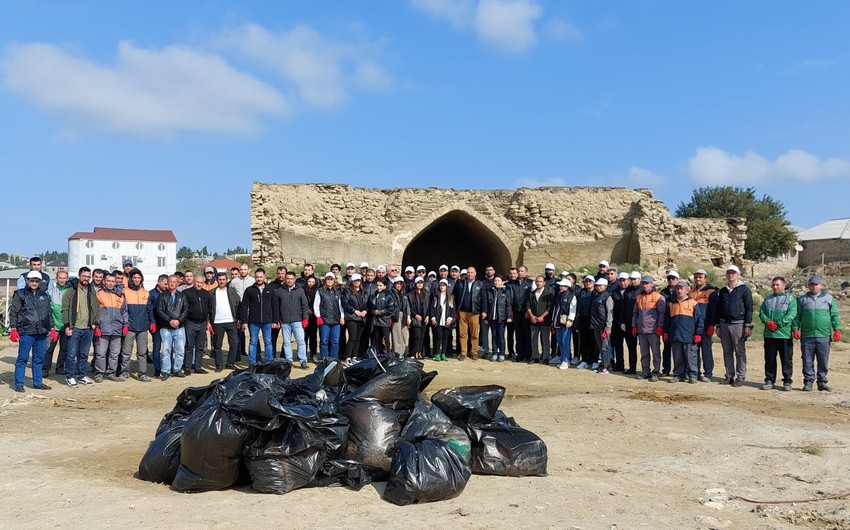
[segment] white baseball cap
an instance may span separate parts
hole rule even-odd
[[[350,281],[362,280],[362,276],[358,273],[351,274]]]
[[[620,272],[618,276],[618,279],[629,279],[629,274],[625,272]]]
[[[335,279],[335,276],[333,272],[327,272],[324,276],[325,280],[326,279],[330,278]]]
[[[641,279],[642,276],[641,275],[639,271],[632,271],[629,276],[629,278],[634,279]]]
[[[680,278],[680,277],[677,271],[673,270],[667,271],[666,278],[676,278],[676,279]]]
[[[421,277],[417,277],[414,281],[414,283],[424,283],[424,279],[420,276]]]
[[[572,284],[570,280],[566,278],[564,278],[557,282],[557,285],[562,286],[572,287]]]
[[[419,265],[416,267],[416,271],[424,271],[427,269],[423,266],[425,265]]]
[[[740,269],[735,265],[731,265],[727,267],[726,272],[733,271],[740,274]]]
[[[379,265],[376,267],[376,271],[386,271],[386,269],[385,265]]]
[[[600,285],[607,286],[608,284],[608,283],[607,279],[603,278],[598,278],[600,279],[596,280],[595,285]]]
[[[463,268],[465,269],[461,269],[460,274],[463,275],[467,274],[467,269]]]
[[[355,268],[355,264],[353,262],[350,262],[346,263],[346,268]]]
[[[406,266],[404,270],[405,273],[410,272],[415,272],[415,269],[411,266]]]
[[[449,270],[448,266],[444,264],[440,265],[438,270]]]
[[[544,268],[546,270],[555,270],[555,265],[552,263],[547,263]]]
[[[359,268],[368,268],[369,266],[368,262],[364,262],[366,261],[362,262],[361,261]]]
[[[609,266],[609,262],[606,260],[601,260],[598,265],[607,267]]]

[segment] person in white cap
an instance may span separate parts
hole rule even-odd
[[[448,288],[448,279],[439,279],[437,291],[431,298],[429,315],[431,324],[434,330],[434,361],[447,361],[446,355],[448,351],[449,342],[451,338],[451,329],[456,315],[453,295]]]
[[[388,290],[383,282],[375,282],[376,291],[369,299],[369,313],[371,316],[371,343],[374,348],[376,353],[386,353],[390,347],[389,336],[393,317],[396,313],[396,296]]]
[[[531,348],[532,356],[528,363],[541,363],[548,364],[551,357],[551,330],[550,332],[552,307],[554,303],[554,296],[551,290],[546,287],[546,280],[544,276],[536,276],[535,281],[535,288],[529,297],[527,314],[530,321],[531,335]]]
[[[553,305],[552,320],[552,326],[555,330],[560,356],[559,369],[568,369],[570,364],[570,349],[572,328],[576,318],[577,302],[574,294],[572,290],[572,282],[567,278],[562,278],[557,284],[559,291],[556,297]]]
[[[730,265],[726,271],[726,285],[718,292],[718,323],[717,328],[724,354],[725,376],[721,384],[730,384],[736,387],[742,387],[746,379],[747,365],[746,341],[752,333],[753,300],[751,291],[740,278],[740,271],[736,265]]]
[[[491,362],[505,362],[505,333],[506,325],[513,321],[512,299],[513,291],[505,286],[501,276],[495,275],[492,281],[492,286],[484,292],[485,306],[482,317],[488,324],[492,332],[492,354],[490,358]]]
[[[613,311],[614,303],[608,291],[608,280],[600,277],[595,283],[595,291],[591,302],[590,327],[594,333],[596,349],[596,358],[601,361],[597,367],[597,372],[601,374],[608,374],[611,360],[610,340],[613,324]]]
[[[588,369],[596,362],[595,351],[595,339],[593,331],[590,326],[591,307],[595,290],[594,286],[595,280],[594,276],[588,274],[583,277],[582,282],[583,289],[577,294],[578,311],[577,318],[579,341],[578,357],[580,361],[576,367],[580,369]]]
[[[670,382],[687,381],[692,384],[696,383],[698,370],[696,347],[701,340],[704,329],[704,320],[703,306],[689,296],[690,286],[686,281],[680,280],[676,285],[675,290],[677,297],[668,303],[665,324],[664,341],[671,343],[674,364],[673,369],[673,376]]]
[[[392,283],[387,275],[387,267],[382,264],[376,267],[375,270],[376,276],[375,281],[383,282],[389,289],[392,285]]]
[[[392,319],[390,335],[392,351],[399,353],[403,355],[407,353],[409,345],[410,326],[411,322],[410,307],[405,286],[406,282],[400,278],[396,278],[389,290],[395,297],[395,313]]]
[[[663,334],[663,330],[666,317],[666,299],[655,290],[654,277],[646,275],[642,279],[642,289],[636,298],[633,313],[631,334],[638,338],[641,355],[641,373],[636,375],[638,379],[647,379],[652,382],[658,382],[661,363],[660,338]]]
[[[546,288],[552,292],[554,299],[554,295],[557,291],[557,286],[555,285],[559,279],[556,275],[555,270],[555,265],[552,263],[547,263],[544,268],[544,277]]]
[[[677,298],[676,285],[680,279],[679,273],[674,270],[669,270],[666,275],[667,285],[659,293],[665,298],[665,302],[668,304]],[[668,341],[664,341],[662,352],[662,368],[661,375],[665,377],[670,375],[672,367],[672,344]]]
[[[598,271],[594,277],[594,281],[603,278],[607,278],[607,274],[609,263],[607,260],[601,260],[598,264]]]
[[[698,382],[711,382],[715,363],[712,350],[712,340],[717,322],[718,300],[718,289],[708,283],[707,272],[703,269],[697,269],[694,273],[694,288],[689,295],[702,306],[705,319],[705,330],[700,342],[697,346],[697,362]]]
[[[817,276],[811,276],[808,281],[808,292],[798,298],[799,314],[793,325],[792,337],[801,341],[802,358],[803,364],[804,391],[811,391],[813,380],[817,382],[818,390],[827,392],[831,391],[828,381],[828,365],[831,346],[830,341],[841,342],[841,322],[837,303],[831,295],[823,291],[822,280]],[[815,372],[815,361],[817,361],[817,369]]]
[[[345,272],[342,278],[342,284],[343,288],[347,287],[351,279],[352,275],[356,273],[356,268],[354,262],[347,262],[345,266]]]
[[[624,313],[626,290],[629,286],[629,279],[628,274],[624,272],[620,272],[616,278],[613,290],[610,285],[608,291],[614,303],[613,312],[613,325],[610,337],[610,346],[612,350],[612,358],[611,371],[618,372],[623,372],[625,368],[624,351],[624,341],[627,327],[625,322]]]
[[[425,287],[425,280],[420,276],[414,281],[414,289],[407,296],[409,311],[410,355],[417,359],[423,359],[424,337],[428,329],[427,326],[430,300],[429,299],[429,294]]]
[[[323,286],[317,289],[313,304],[313,310],[319,330],[320,340],[320,359],[330,358],[334,359],[338,358],[340,327],[345,324],[344,317],[344,312],[341,301],[341,290],[337,287],[334,273],[329,272],[324,275]]]
[[[404,278],[405,292],[408,292],[413,289],[414,285],[414,281],[416,277],[416,272],[414,267],[410,266],[406,266],[404,270]]]
[[[362,287],[362,279],[360,273],[353,273],[349,281],[348,287],[343,290],[341,297],[341,301],[344,311],[345,324],[347,333],[347,338],[344,359],[357,359],[364,329],[366,324],[368,312],[368,297]]]
[[[11,342],[19,342],[14,374],[14,391],[24,393],[26,366],[32,353],[31,365],[33,388],[41,390],[51,390],[49,386],[43,383],[42,367],[48,338],[54,342],[58,340],[58,335],[53,322],[50,296],[41,288],[42,276],[40,271],[32,270],[25,274],[26,287],[15,291],[10,310]]]
[[[359,265],[359,270],[362,278],[365,280],[366,272],[370,267],[368,262],[362,261]]]

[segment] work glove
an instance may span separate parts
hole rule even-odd
[[[604,339],[608,338],[608,332],[603,330],[601,334],[601,337]]]
[[[207,330],[211,335],[215,335],[212,325],[209,323],[207,323]]]
[[[655,333],[658,337],[662,337],[664,333],[663,332],[663,328],[661,327],[657,327],[655,331]]]
[[[150,332],[152,333],[156,333],[157,329],[156,325],[155,323],[151,323],[149,327]]]
[[[129,330],[128,326],[123,326],[122,329],[122,335],[125,336],[128,334]]]
[[[316,321],[318,326],[322,326],[323,324],[323,319],[321,317],[317,317]]]
[[[10,340],[13,342],[19,342],[20,338],[20,336],[17,330],[13,328],[10,333]]]
[[[778,326],[776,322],[774,321],[768,321],[766,324],[766,325],[769,329],[772,332],[776,331],[776,330]]]
[[[55,343],[56,342],[58,341],[58,334],[56,330],[55,329],[51,329],[51,331],[49,333],[50,340]]]
[[[663,339],[665,343],[669,342],[669,333],[663,333]]]
[[[94,330],[94,336],[96,337],[100,337],[102,334],[101,328],[97,327]]]
[[[631,331],[633,336],[636,336],[637,334],[637,328],[638,327],[634,326]]]
[[[700,344],[702,339],[701,335],[695,335],[693,338],[695,344]]]
[[[715,329],[714,326],[708,326],[706,333],[706,334],[708,337],[712,337],[714,333]]]
[[[307,328],[309,324],[309,320],[307,319],[303,319],[301,322],[302,328],[306,329],[306,326]]]
[[[801,338],[801,334],[799,330],[794,330],[792,333],[792,337],[797,340],[800,340]]]
[[[835,330],[837,331],[834,331],[832,336],[834,341],[838,343],[841,339],[841,333],[839,330]]]

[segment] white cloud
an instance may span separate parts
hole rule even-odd
[[[575,25],[559,17],[553,17],[546,22],[543,28],[543,32],[549,40],[556,42],[578,41],[583,38],[583,32]]]
[[[653,187],[661,185],[664,181],[663,177],[655,173],[650,170],[641,168],[636,166],[629,167],[629,169],[624,179],[627,186],[630,187]]]
[[[691,179],[697,183],[710,185],[733,184],[747,184],[765,182],[776,180],[792,180],[809,181],[833,177],[850,177],[850,160],[834,158],[822,160],[815,155],[799,149],[792,149],[781,155],[773,162],[749,149],[743,156],[733,155],[721,149],[713,147],[699,147],[689,162],[689,174]]]
[[[366,89],[379,89],[384,90],[394,87],[394,78],[378,64],[379,46],[367,43],[345,43],[335,41],[324,36],[311,27],[302,25],[287,32],[272,32],[257,24],[247,24],[240,27],[223,31],[216,37],[216,43],[274,71],[297,86],[300,97],[310,105],[320,107],[331,107],[344,103],[349,98],[349,90],[354,86]]]
[[[486,42],[505,51],[519,53],[526,52],[536,45],[537,37],[534,27],[534,23],[540,16],[543,10],[534,0],[480,0],[476,9],[474,25],[480,38]]]
[[[566,180],[562,178],[537,179],[525,177],[516,179],[515,184],[517,188],[524,187],[530,188],[545,187],[560,187],[567,186]]]
[[[69,130],[95,128],[111,132],[146,134],[181,131],[245,132],[255,129],[261,115],[286,115],[289,109],[285,100],[273,87],[233,68],[221,57],[182,47],[172,46],[159,50],[142,49],[122,41],[118,47],[118,56],[115,66],[103,66],[89,60],[75,57],[56,46],[42,43],[7,46],[0,61],[0,70],[6,87],[41,108],[56,113],[66,120]]]
[[[435,18],[444,19],[448,21],[457,28],[463,28],[469,25],[473,17],[475,4],[475,0],[411,0],[412,6],[430,15]]]

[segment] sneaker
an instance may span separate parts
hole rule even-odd
[[[493,354],[490,358],[489,357],[490,362],[497,362],[498,360],[498,355]],[[488,358],[483,356],[480,358],[484,359]]]
[[[97,383],[102,383],[104,379],[104,376],[101,374],[96,374],[94,378],[94,382]]]
[[[744,380],[739,378],[737,379],[735,379],[732,384],[733,387],[742,387],[744,384]]]
[[[190,368],[184,368],[183,370],[183,374],[186,376],[188,376],[192,375],[192,369]]]
[[[680,382],[680,379],[677,377],[672,377],[671,379],[670,377],[669,383],[676,383]]]
[[[218,366],[215,368],[215,372],[218,373],[222,372],[224,367]]]
[[[90,378],[88,376],[84,376],[83,378],[79,380],[79,383],[86,386],[90,386],[94,384],[94,381]]]
[[[608,374],[609,372],[606,368],[602,367],[597,370],[598,375],[599,374]]]
[[[498,362],[505,362],[505,356],[503,355],[499,355]]]
[[[772,390],[774,387],[774,383],[767,381],[761,387],[762,390]]]
[[[25,392],[24,385],[20,384],[21,385],[15,385],[14,387],[14,391],[19,393],[23,393]]]
[[[139,373],[137,379],[141,382],[149,382],[152,380],[151,379],[147,374],[141,373]]]
[[[805,382],[803,387],[802,390],[807,392],[812,390],[813,385],[812,382]]]
[[[831,392],[831,389],[827,383],[822,383],[818,385],[818,390],[821,391],[827,392]]]
[[[106,379],[110,380],[111,381],[116,382],[120,381],[119,377],[114,374],[107,374]]]
[[[165,381],[170,378],[170,374],[166,372],[160,375],[160,379],[163,381]]]
[[[582,362],[578,364],[577,368],[580,369],[588,369],[588,365],[586,362]]]
[[[597,370],[599,368],[599,364],[598,362],[594,362],[591,367],[592,370]]]
[[[66,384],[70,387],[75,389],[78,385],[77,380],[73,377],[68,377],[70,378],[66,378]]]
[[[624,370],[624,375],[636,375],[636,370],[634,369],[629,369],[625,371]]]
[[[563,362],[559,364],[558,369],[563,370],[569,369],[569,365],[570,366],[568,362]]]
[[[711,382],[711,376],[701,375],[698,377],[698,381],[703,382]]]
[[[179,370],[178,370],[172,373],[172,375],[173,377],[182,378],[186,377],[185,373],[183,371]]]
[[[722,385],[729,385],[734,384],[735,379],[727,376],[719,383]]]
[[[41,390],[52,390],[52,386],[51,388],[49,385],[42,383],[42,384],[37,386],[33,386],[34,389]]]
[[[656,373],[652,373],[649,378],[649,381],[652,382],[658,382],[659,380],[659,375]]]
[[[570,360],[570,364],[574,365],[578,365],[580,363],[580,359],[577,357],[572,357]]]
[[[161,370],[156,370],[155,369],[153,378],[158,378],[162,375]]]
[[[316,363],[320,362],[319,356],[318,355],[314,355],[312,356],[312,360],[315,364]]]
[[[635,378],[639,380],[648,379],[649,379],[650,375],[651,374],[645,373],[638,373],[640,374],[636,374]]]
[[[464,362],[467,358],[467,356],[462,354],[458,357],[458,361]]]
[[[118,376],[118,380],[119,382],[123,382],[127,380],[129,376],[129,373],[125,372]]]
[[[697,383],[697,377],[695,376],[689,376],[688,381],[689,384],[693,384]]]
[[[791,383],[784,383],[783,386],[782,390],[785,391],[790,391],[792,390],[792,386]]]
[[[206,370],[202,368],[198,369],[195,369],[194,372],[196,374],[206,374],[210,373]]]
[[[308,369],[308,365],[306,361],[301,361],[300,366],[301,369]]]

